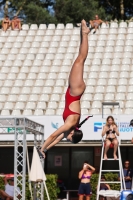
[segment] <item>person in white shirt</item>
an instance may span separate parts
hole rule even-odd
[[[4,190],[0,190],[0,194],[3,200],[13,200],[14,198],[13,199],[14,195],[14,178],[11,178],[9,182],[10,182],[9,184],[6,177],[4,177],[5,188],[5,192]],[[17,186],[18,195],[17,193],[18,197],[19,199],[20,194],[20,190]]]

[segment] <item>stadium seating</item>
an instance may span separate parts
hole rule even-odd
[[[74,25],[70,23],[65,25],[63,24],[50,24],[47,26],[42,23],[39,27],[35,24],[30,25],[24,24],[21,31],[16,31],[8,30],[6,33],[0,30],[0,111],[1,115],[62,115],[65,101],[65,97],[64,97],[68,82],[68,78],[71,67],[77,55],[80,41],[80,28],[72,26]],[[108,26],[102,25],[95,35],[92,33],[89,34],[89,50],[84,69],[84,78],[86,85],[86,89],[81,99],[81,108],[82,114],[101,114],[102,101],[115,101],[120,102],[120,114],[133,114],[133,62],[132,58],[133,54],[133,22],[128,23],[124,22],[119,23],[113,22]],[[107,107],[104,112],[107,114],[118,114],[118,109],[110,107],[110,108]]]

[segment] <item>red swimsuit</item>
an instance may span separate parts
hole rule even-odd
[[[69,86],[66,92],[65,99],[65,108],[63,113],[63,117],[64,123],[66,119],[69,115],[73,115],[76,114],[81,115],[78,113],[74,112],[69,109],[70,104],[75,101],[80,100],[80,99],[82,95],[76,96],[71,96],[70,93],[70,88]]]

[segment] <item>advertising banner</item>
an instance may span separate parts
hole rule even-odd
[[[101,115],[97,115],[90,118],[82,125],[81,129],[83,132],[83,140],[100,140],[102,139],[101,135],[103,126],[105,125],[106,119],[103,119]],[[44,125],[44,139],[48,139],[46,138],[55,131],[61,126],[63,125],[63,121],[62,116],[26,116],[26,118],[30,119],[43,125]],[[115,121],[117,122],[120,134],[120,139],[123,140],[131,140],[131,139],[133,136],[133,127],[131,127],[129,126],[130,122],[133,117],[133,116],[129,115],[121,115],[119,121]],[[0,141],[10,141],[14,140],[14,135],[12,129],[9,127],[4,131],[8,133],[4,134],[4,133],[0,135]],[[27,140],[34,140],[34,136],[30,134],[27,135]],[[81,116],[81,121],[87,117],[88,116]],[[2,131],[0,127],[0,132]]]

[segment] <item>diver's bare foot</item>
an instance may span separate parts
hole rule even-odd
[[[43,150],[41,148],[40,151],[43,156],[44,159],[46,156]]]
[[[37,147],[37,151],[39,155],[40,159],[45,158],[46,157],[44,151],[40,148],[42,147]]]
[[[108,159],[106,154],[104,154],[104,159],[107,160]]]
[[[118,159],[117,158],[117,155],[115,153],[114,155],[114,160]]]
[[[89,34],[90,30],[87,26],[86,23],[87,22],[83,19],[81,22],[82,30],[82,34]]]

